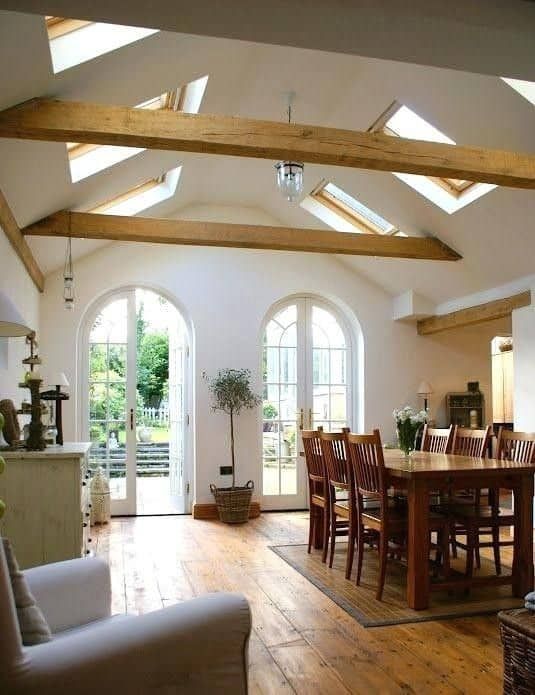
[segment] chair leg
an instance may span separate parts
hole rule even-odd
[[[354,559],[354,555],[356,536],[356,532],[354,520],[350,520],[349,532],[348,537],[348,545],[346,561],[346,567],[345,578],[349,580],[351,576],[352,568]]]
[[[331,544],[330,549],[329,568],[332,568],[333,564],[335,548],[336,536],[336,515],[333,509],[331,512]]]
[[[475,535],[476,535],[474,527],[470,525],[467,525],[466,530],[466,540],[467,550],[466,569],[465,573],[467,577],[472,577],[473,575],[474,558],[475,544]]]
[[[379,569],[379,581],[376,596],[377,600],[382,600],[383,591],[384,587],[386,572],[388,545],[388,537],[385,529],[382,529],[380,536],[379,549],[379,560],[380,564]]]
[[[364,543],[364,530],[363,526],[359,522],[357,529],[357,570],[356,585],[360,585],[361,574],[362,568],[363,555]]]
[[[308,545],[308,549],[307,551],[310,555],[313,540],[316,521],[316,516],[317,514],[315,506],[311,504],[310,508],[309,517],[309,524]]]
[[[325,507],[323,511],[323,541],[322,562],[326,563],[328,551],[329,544],[330,528],[330,507]]]
[[[480,547],[479,540],[479,534],[476,533],[474,541],[475,543],[474,554],[475,552],[475,561],[477,569],[480,569],[481,567]]]
[[[501,573],[500,545],[499,528],[496,524],[492,528],[493,549],[496,573],[498,575],[502,574]]]
[[[442,556],[443,558],[442,563],[443,571],[443,575],[446,579],[450,577],[450,555],[449,546],[450,530],[448,525],[441,533],[442,537]]]

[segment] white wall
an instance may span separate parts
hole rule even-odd
[[[39,338],[39,293],[18,257],[0,227],[0,289],[11,299],[29,327],[36,330]],[[24,338],[0,339],[0,399],[8,398],[13,400],[17,407],[28,394],[17,386],[23,375],[24,369],[21,360],[29,355]]]
[[[513,311],[514,375],[514,407],[515,429],[520,431],[535,432],[535,309],[533,305]]]
[[[113,289],[128,285],[142,285],[163,291],[176,301],[193,328],[192,352],[196,400],[192,414],[195,437],[195,493],[197,502],[210,502],[209,483],[229,484],[218,476],[219,465],[228,463],[227,417],[210,412],[208,392],[201,373],[213,374],[220,367],[249,368],[253,372],[256,386],[260,392],[260,351],[261,325],[270,307],[282,298],[299,293],[312,293],[329,299],[361,324],[365,355],[364,428],[380,427],[386,441],[393,438],[392,409],[408,403],[419,405],[415,390],[422,379],[429,381],[436,391],[431,400],[431,413],[441,419],[441,405],[445,391],[465,389],[467,380],[479,380],[488,396],[490,380],[490,337],[495,334],[492,328],[482,332],[475,330],[427,338],[417,336],[415,326],[392,322],[392,298],[376,286],[358,276],[333,257],[325,255],[124,243],[115,243],[88,256],[75,265],[76,300],[75,311],[67,314],[62,307],[62,281],[60,273],[47,277],[47,291],[42,300],[43,349],[51,368],[63,370],[74,385],[77,366],[77,334],[86,309],[96,298]],[[261,429],[259,413],[245,413],[239,418],[237,436],[237,475],[240,482],[253,478],[258,486],[261,480],[260,451]],[[261,217],[248,210],[211,209],[205,215],[231,221],[272,222],[265,215]],[[78,393],[72,393],[76,397],[65,406],[65,435],[68,440],[77,435],[75,407]],[[191,215],[201,218],[198,210]]]

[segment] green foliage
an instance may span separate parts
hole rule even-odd
[[[265,403],[263,406],[263,415],[264,419],[273,419],[278,415],[278,411],[277,409],[273,404],[269,403]]]
[[[244,369],[239,370],[231,369],[222,369],[218,371],[216,376],[208,380],[213,399],[212,410],[221,410],[230,415],[239,414],[242,409],[251,409],[257,406],[261,403],[261,398],[250,389],[250,381],[251,375],[250,370]]]
[[[141,394],[145,405],[158,407],[166,392],[169,372],[169,339],[166,333],[149,333],[141,336],[138,346],[138,390]]]

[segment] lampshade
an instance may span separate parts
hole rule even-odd
[[[424,381],[422,381],[418,387],[417,394],[421,396],[428,396],[428,395],[433,393],[433,391],[432,387],[428,382]]]
[[[51,372],[47,377],[47,381],[48,385],[55,386],[69,387],[69,382],[66,376],[63,372]]]
[[[5,293],[0,290],[0,337],[18,337],[28,335],[32,329],[27,326],[13,303]]]

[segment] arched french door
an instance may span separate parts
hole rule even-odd
[[[351,368],[352,348],[349,332],[341,316],[327,303],[311,297],[297,297],[278,307],[267,321],[263,338],[263,428],[262,436],[263,452],[262,465],[263,508],[278,509],[304,508],[307,503],[307,490],[305,466],[301,451],[300,430],[323,426],[326,431],[334,431],[351,424],[352,416]]]
[[[139,288],[130,288],[115,293],[99,304],[88,316],[83,337],[82,352],[82,435],[85,441],[91,441],[90,464],[93,469],[102,465],[110,482],[112,515],[184,513],[189,510],[187,452],[187,429],[189,422],[187,411],[189,341],[186,325],[180,313],[173,304],[154,292]]]

